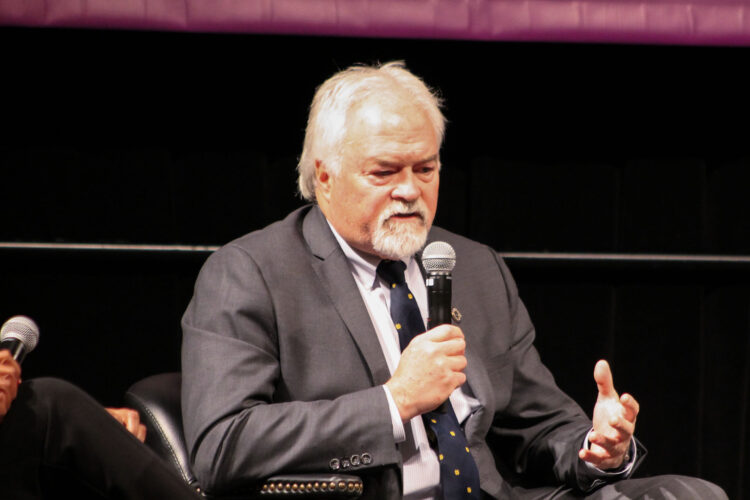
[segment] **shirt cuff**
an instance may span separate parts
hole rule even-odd
[[[636,460],[637,449],[634,438],[631,437],[630,448],[622,464],[619,468],[612,470],[602,470],[588,462],[585,462],[586,466],[593,472],[605,477],[609,477],[624,478],[629,477],[633,470]],[[586,434],[583,445],[584,450],[590,448],[589,436],[593,429]]]
[[[400,443],[406,440],[406,436],[405,429],[397,406],[387,386],[383,385],[386,396],[388,402],[393,430],[393,435],[395,443]]]

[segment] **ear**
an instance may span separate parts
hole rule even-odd
[[[330,174],[322,160],[317,160],[316,158],[315,163],[316,191],[316,198],[319,200],[322,196],[326,201],[329,199],[333,181],[333,176]]]

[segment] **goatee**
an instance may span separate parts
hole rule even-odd
[[[388,207],[378,219],[376,229],[373,234],[372,242],[373,248],[378,255],[393,260],[405,259],[413,255],[423,247],[426,241],[429,228],[427,222],[427,212],[420,201],[410,203],[398,202]],[[407,214],[416,215],[416,220],[400,220],[394,216]]]

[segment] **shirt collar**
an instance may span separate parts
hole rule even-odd
[[[366,256],[362,253],[352,248],[335,229],[330,222],[326,220],[328,224],[352,268],[355,275],[360,282],[369,285],[372,290],[379,286],[376,270],[381,259],[374,256]],[[406,259],[401,259],[408,267],[413,264],[414,258],[413,256]]]

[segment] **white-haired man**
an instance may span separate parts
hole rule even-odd
[[[678,477],[612,482],[628,478],[646,451],[632,438],[639,407],[633,396],[616,394],[607,362],[598,363],[593,374],[600,391],[592,422],[576,404],[558,389],[533,347],[534,330],[507,268],[492,249],[432,226],[437,204],[444,121],[436,96],[399,62],[375,67],[352,67],[333,76],[318,89],[312,104],[299,171],[299,192],[314,204],[293,212],[284,220],[232,242],[210,257],[199,276],[194,296],[183,318],[183,419],[195,471],[207,492],[239,491],[253,481],[273,473],[336,470],[363,476],[367,498],[581,498],[627,498],[655,492],[682,498],[725,498],[718,487],[695,479]],[[451,243],[459,257],[453,273],[453,304],[462,314],[457,325],[441,325],[425,332],[426,292],[419,261],[419,250],[431,239]]]

